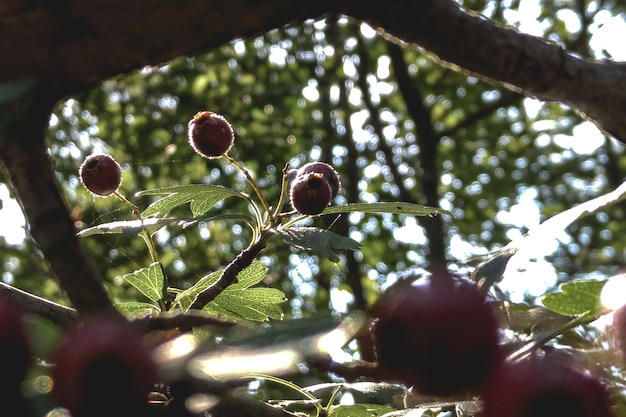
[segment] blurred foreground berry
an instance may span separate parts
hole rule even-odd
[[[293,208],[301,214],[310,215],[315,215],[319,214],[331,203],[332,197],[332,190],[330,184],[324,178],[323,174],[314,172],[310,172],[302,175],[297,175],[292,184],[290,190],[290,198]]]
[[[87,157],[81,165],[79,169],[79,175],[82,183],[93,195],[100,196],[107,196],[117,191],[121,183],[121,169],[119,165],[110,155],[104,154],[95,154]]]
[[[19,306],[15,304],[10,300],[0,296],[0,359],[2,362],[2,376],[0,379],[0,393],[11,387],[18,387],[25,377],[28,370],[32,362],[31,349],[22,312]]]
[[[514,363],[506,363],[493,375],[484,394],[484,408],[482,417],[548,417],[557,416],[580,417],[612,417],[608,393],[599,381],[581,370],[575,368],[560,357],[549,357],[534,357]]]
[[[29,369],[34,362],[29,338],[26,329],[23,312],[19,306],[3,296],[0,296],[0,367],[2,374],[0,381],[0,401],[4,409],[9,411],[15,415],[27,415],[29,407],[22,393],[21,385],[24,380]]]
[[[96,318],[88,321],[81,327],[69,333],[57,348],[53,356],[54,366],[52,377],[54,382],[53,395],[58,405],[66,408],[71,412],[73,417],[120,416],[146,415],[148,408],[148,395],[156,381],[156,366],[152,360],[150,352],[136,331],[126,322]]]
[[[330,165],[326,163],[322,162],[311,162],[304,165],[297,170],[296,174],[296,178],[301,177],[308,173],[317,173],[322,174],[323,178],[327,181],[330,186],[331,190],[331,200],[336,197],[340,189],[340,181],[339,176],[335,169]]]
[[[188,133],[189,143],[197,153],[206,158],[211,159],[219,158],[228,152],[232,146],[234,141],[234,135],[232,127],[227,120],[223,116],[213,112],[207,111],[200,111],[188,122]]]
[[[412,386],[415,391],[428,395],[445,396],[470,392],[479,392],[485,384],[489,374],[502,358],[499,342],[499,324],[496,316],[484,295],[472,281],[454,278],[446,272],[441,271],[430,276],[413,281],[407,280],[382,295],[372,311],[374,319],[371,327],[379,367],[383,377]]]

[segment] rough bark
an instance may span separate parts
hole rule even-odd
[[[564,102],[594,120],[601,128],[621,141],[626,141],[626,126],[622,116],[626,111],[626,90],[613,87],[626,83],[626,64],[607,61],[598,62],[582,59],[555,44],[499,26],[480,16],[462,9],[453,0],[396,0],[391,5],[385,2],[337,1],[322,0],[293,2],[288,0],[276,0],[260,3],[249,0],[234,0],[226,2],[210,2],[149,0],[85,2],[77,0],[50,3],[42,0],[21,1],[13,0],[0,5],[0,56],[3,64],[0,68],[0,82],[21,79],[32,79],[63,86],[69,94],[115,75],[215,47],[237,38],[251,35],[294,22],[321,17],[326,13],[343,13],[381,28],[389,35],[420,46],[453,65],[544,100]]]
[[[113,307],[102,284],[102,279],[92,267],[79,241],[65,202],[58,190],[56,180],[43,136],[48,124],[50,109],[54,102],[55,92],[37,88],[29,92],[26,100],[6,106],[3,110],[12,114],[13,118],[2,123],[3,130],[0,135],[0,155],[9,174],[11,183],[18,195],[24,213],[29,223],[30,234],[41,250],[45,258],[58,279],[62,289],[78,312],[83,315],[106,312],[121,317]]]

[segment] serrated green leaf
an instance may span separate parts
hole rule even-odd
[[[218,280],[222,275],[224,271],[215,271],[198,280],[193,286],[183,291],[176,296],[173,302],[174,305],[178,304],[184,313],[186,312],[196,298],[198,294]]]
[[[334,250],[358,250],[362,245],[358,242],[350,238],[342,236],[327,230],[314,227],[291,227],[287,229],[276,229],[275,233],[283,239],[287,244],[301,248],[305,250],[312,250],[317,252],[321,255],[334,262],[340,261]]]
[[[203,310],[215,315],[255,321],[265,321],[270,318],[279,319],[283,318],[283,310],[277,305],[287,300],[284,293],[276,289],[266,288],[249,288],[261,282],[267,273],[267,268],[263,266],[262,261],[255,261],[237,274],[237,282],[228,287],[213,300],[205,306]],[[194,286],[178,294],[173,303],[178,303],[183,311],[187,311],[199,293],[213,284],[222,276],[223,271],[215,271],[199,280]]]
[[[164,277],[161,264],[157,262],[151,264],[148,268],[143,268],[129,274],[124,275],[123,278],[149,299],[156,302],[162,299],[163,294],[162,294],[164,282]]]
[[[607,281],[584,280],[586,281],[577,281],[561,284],[559,287],[560,291],[546,294],[542,298],[542,302],[545,307],[556,313],[568,316],[577,316],[597,309],[600,305],[600,292]]]
[[[382,213],[403,214],[419,216],[433,216],[441,214],[445,214],[454,217],[453,213],[442,209],[405,202],[378,202],[376,203],[353,203],[335,206],[331,206],[325,209],[322,214],[334,214],[354,212],[371,213]]]
[[[155,218],[148,218],[141,220],[117,221],[102,224],[85,229],[84,229],[77,233],[77,236],[83,237],[95,235],[108,234],[121,234],[129,236],[137,236],[141,231],[150,227],[161,227],[178,221],[178,219],[172,218],[163,218],[159,219]]]
[[[283,292],[279,290],[271,288],[250,288],[246,289],[234,288],[234,285],[227,288],[203,309],[213,313],[221,313],[226,316],[240,318],[253,321],[265,321],[271,318],[276,319],[283,319],[283,311],[277,304],[285,302],[287,300]]]
[[[263,280],[267,274],[268,268],[265,267],[262,262],[257,260],[252,262],[248,267],[239,272],[237,276],[237,283],[232,286],[235,288],[240,288],[245,289],[257,284]]]
[[[189,203],[192,214],[195,217],[202,215],[211,209],[218,203],[223,200],[230,197],[239,197],[248,200],[246,195],[229,188],[213,185],[192,184],[194,185],[176,186],[142,191],[136,194],[137,196],[154,195],[164,195],[166,196],[149,205],[142,214],[143,217],[161,217],[176,207]]]
[[[156,306],[148,303],[138,302],[125,302],[114,305],[116,309],[125,316],[130,318],[139,317],[150,316],[154,314],[158,314],[161,310]]]

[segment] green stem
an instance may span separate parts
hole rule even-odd
[[[579,325],[590,321],[591,318],[598,317],[598,311],[594,310],[590,310],[574,318],[543,337],[533,341],[509,355],[506,360],[511,362],[518,361],[526,357],[549,341],[565,332],[574,328]]]
[[[148,233],[146,229],[142,229],[139,235],[145,243],[147,247],[150,257],[151,263],[155,263],[159,262],[157,253],[156,248],[149,233]],[[139,220],[143,220],[141,213],[138,208],[138,207],[117,191],[115,191],[114,194],[117,198],[130,207],[132,211],[134,216]],[[162,311],[167,310],[164,300],[167,294],[167,289],[169,286],[167,279],[164,280],[162,291],[162,296],[159,301],[159,305]]]
[[[274,211],[272,215],[272,220],[275,221],[280,218],[281,211],[286,199],[289,192],[289,185],[290,173],[291,171],[288,162],[282,170],[282,178],[281,189],[279,199]]]
[[[271,213],[271,209],[268,202],[263,193],[256,182],[251,176],[246,168],[237,161],[231,157],[227,154],[223,155],[226,161],[235,167],[243,173],[257,195],[267,213]]]
[[[265,374],[255,373],[245,374],[245,377],[250,378],[261,379],[281,385],[291,389],[297,392],[308,400],[314,401],[318,417],[322,411],[322,407],[319,401],[319,399],[299,386],[290,381],[274,376]]]

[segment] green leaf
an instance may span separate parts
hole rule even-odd
[[[540,245],[547,240],[555,238],[574,222],[605,207],[623,200],[626,198],[626,181],[612,191],[563,211],[547,219],[537,226],[532,228],[524,235],[508,243],[501,251],[504,251],[512,249],[517,250],[524,248]]]
[[[606,281],[585,280],[583,281],[578,281],[561,284],[559,287],[560,291],[546,294],[542,298],[542,302],[545,307],[554,312],[568,316],[577,316],[591,311],[595,311],[600,305],[600,293]]]
[[[256,321],[265,321],[270,318],[279,319],[283,317],[283,310],[277,305],[286,301],[285,294],[280,290],[269,288],[249,288],[263,280],[267,273],[267,268],[263,266],[262,261],[254,261],[237,275],[237,283],[233,284],[228,287],[213,300],[205,306],[204,310],[214,315]],[[183,311],[187,311],[199,293],[217,281],[222,275],[223,271],[215,271],[199,280],[194,286],[178,294],[174,302],[179,304]]]
[[[224,271],[215,271],[201,278],[191,287],[179,293],[175,298],[173,302],[174,305],[178,304],[184,313],[187,311],[199,293],[210,286],[219,279],[222,275]]]
[[[244,194],[223,186],[194,184],[193,185],[177,186],[142,191],[137,193],[136,196],[157,195],[166,195],[147,207],[142,214],[143,217],[161,217],[174,208],[190,202],[190,208],[193,216],[196,217],[202,215],[211,209],[218,203],[223,200],[230,197],[239,197],[249,201],[248,197]]]
[[[114,305],[116,309],[125,316],[129,318],[142,317],[147,316],[151,316],[160,312],[160,309],[156,306],[148,303],[138,302],[125,302]]]
[[[397,410],[389,406],[374,404],[354,404],[352,405],[340,405],[331,407],[327,417],[377,417]]]
[[[174,218],[164,218],[160,219],[152,218],[147,218],[149,219],[122,221],[116,221],[102,224],[85,229],[84,229],[77,233],[78,236],[82,237],[105,234],[121,234],[129,236],[136,236],[144,229],[155,226],[158,228],[175,222],[179,220]]]
[[[442,209],[405,202],[379,202],[375,203],[353,203],[336,206],[330,206],[323,211],[322,215],[354,212],[371,213],[382,213],[403,214],[419,216],[434,216],[440,214],[446,214],[454,217],[453,213]]]
[[[234,316],[235,317],[253,321],[265,321],[271,318],[276,319],[283,319],[283,311],[277,304],[283,303],[287,300],[284,293],[280,290],[269,288],[258,288],[244,289],[236,288],[234,285],[227,288],[203,309],[215,314],[221,314],[228,317]]]
[[[163,293],[164,277],[161,264],[157,262],[151,264],[148,268],[143,268],[129,274],[124,275],[124,279],[149,299],[156,302],[162,299]]]
[[[288,244],[306,250],[312,250],[317,252],[321,255],[334,262],[340,261],[334,250],[358,250],[362,245],[358,242],[350,238],[342,236],[328,230],[312,227],[291,227],[287,229],[277,229],[273,231],[284,240]]]

